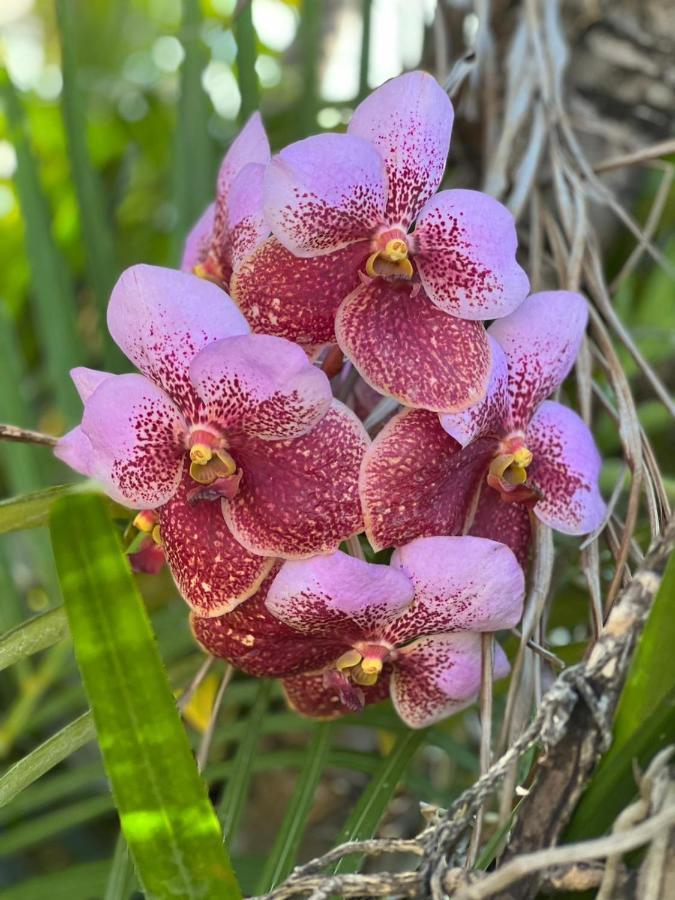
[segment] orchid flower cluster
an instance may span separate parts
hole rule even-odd
[[[528,295],[529,280],[516,260],[516,226],[508,210],[485,193],[457,189],[441,191],[454,114],[447,95],[430,75],[415,71],[386,83],[357,107],[345,134],[322,134],[294,143],[273,157],[260,117],[255,113],[233,143],[220,168],[216,196],[187,239],[181,272],[139,264],[122,273],[107,307],[109,332],[139,373],[118,375],[81,368],[71,372],[85,407],[81,423],[58,442],[56,455],[77,471],[100,481],[114,499],[139,512],[134,521],[142,538],[132,559],[139,570],[156,571],[164,559],[190,608],[193,634],[206,651],[255,676],[281,678],[291,707],[308,716],[333,717],[390,696],[399,714],[412,728],[430,725],[473,701],[481,685],[482,635],[515,627],[521,617],[533,517],[565,534],[585,534],[601,526],[606,510],[598,488],[600,458],[588,428],[575,412],[548,398],[566,378],[579,350],[587,320],[586,300],[565,290]],[[364,386],[403,405],[372,441],[355,412],[335,398],[322,364],[337,346]],[[366,561],[352,552],[366,540],[373,552],[394,549],[387,564]],[[509,662],[497,642],[492,662],[495,678],[507,675]]]

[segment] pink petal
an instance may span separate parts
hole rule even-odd
[[[589,533],[600,525],[605,515],[606,506],[599,492],[598,479],[602,461],[590,430],[576,413],[556,402],[546,401],[538,408],[527,429],[526,442],[533,454],[533,461],[528,470],[528,479],[543,495],[534,507],[535,515],[546,524],[564,533],[577,535]]]
[[[342,540],[363,529],[358,490],[358,473],[368,442],[368,437],[360,421],[338,401],[333,401],[332,407],[318,425],[307,434],[294,440],[270,441],[244,435],[232,441],[232,452],[244,472],[238,496],[224,504],[225,519],[235,537],[251,551],[286,558],[298,558],[335,551]]]
[[[214,223],[215,211],[215,203],[210,203],[193,226],[186,239],[180,269],[185,272],[192,273],[195,267],[206,259],[209,251]]]
[[[461,631],[486,632],[512,628],[521,619],[525,587],[523,571],[510,549],[502,544],[482,538],[466,536],[450,537],[435,536],[416,539],[393,553],[390,566],[406,575],[414,584],[415,598],[411,608],[389,626],[385,635],[390,642],[399,644],[421,635]]]
[[[75,471],[88,477],[93,477],[94,452],[91,443],[79,424],[60,438],[54,448],[54,455]]]
[[[112,337],[133,363],[151,380],[164,389],[174,400],[190,409],[194,403],[194,396],[188,378],[188,367],[198,351],[215,340],[248,333],[249,329],[244,318],[229,297],[213,283],[186,273],[149,265],[136,265],[124,271],[113,290],[108,309],[108,326]]]
[[[506,354],[509,370],[509,383],[512,425],[516,428],[524,427],[538,404],[562,383],[576,359],[588,318],[587,302],[581,295],[566,291],[553,291],[533,294],[511,315],[492,324],[488,333],[499,342]]]
[[[109,377],[94,392],[86,403],[82,421],[82,431],[91,444],[92,450],[88,473],[99,480],[128,506],[139,508],[154,508],[168,501],[175,491],[180,478],[185,453],[183,440],[186,424],[179,411],[162,390],[142,376],[129,374]]]
[[[190,367],[190,378],[196,392],[207,411],[206,418],[213,423],[219,423],[224,429],[233,428],[245,430],[249,434],[265,440],[292,438],[304,434],[316,425],[329,409],[332,397],[329,381],[323,372],[309,362],[305,353],[301,348],[281,338],[266,335],[250,334],[213,342],[195,356]]]
[[[96,370],[85,367],[76,367],[69,372],[82,402],[86,403],[89,398],[99,385],[109,378],[115,376],[108,372]]]
[[[526,569],[530,553],[531,535],[530,512],[526,505],[520,503],[503,501],[499,493],[484,483],[470,531],[473,536],[486,538],[506,544],[513,551],[521,566]]]
[[[329,253],[356,241],[368,239],[376,228],[383,223],[387,192],[387,180],[381,157],[372,145],[359,137],[342,134],[320,134],[290,145],[274,157],[265,175],[265,215],[275,236],[296,256],[312,256]]]
[[[338,551],[330,555],[315,557],[311,559],[285,562],[272,584],[266,602],[268,610],[282,622],[303,633],[324,636],[344,637],[348,645],[354,641],[376,639],[388,623],[398,616],[413,600],[412,582],[406,575],[389,567],[366,562]]]
[[[299,675],[284,679],[282,683],[287,702],[292,709],[302,715],[320,719],[331,719],[354,712],[353,708],[345,706],[335,686],[327,682],[323,671]],[[388,696],[391,667],[386,665],[375,685],[359,687],[363,706],[382,701]]]
[[[195,483],[185,473],[173,498],[159,509],[159,526],[167,561],[179,592],[192,609],[202,616],[217,616],[229,612],[255,593],[274,564],[274,560],[249,553],[233,538],[223,520],[220,502],[208,500],[189,501],[188,496]]]
[[[234,179],[230,191],[227,220],[230,245],[228,262],[232,270],[238,267],[267,237],[270,232],[263,214],[263,182],[265,166],[251,163],[245,166]]]
[[[461,710],[474,701],[480,689],[481,673],[481,639],[478,633],[457,633],[423,637],[399,651],[391,681],[391,698],[400,717],[412,728],[427,727]],[[494,678],[504,677],[509,671],[508,661],[501,647],[495,645]]]
[[[504,206],[487,194],[469,190],[449,190],[438,193],[428,201],[419,215],[414,233],[415,259],[421,280],[431,301],[446,313],[468,319],[484,320],[508,315],[526,298],[529,288],[529,279],[516,261],[517,238],[514,218]]]
[[[257,677],[282,677],[318,669],[334,661],[349,647],[338,640],[330,638],[322,640],[299,633],[272,615],[265,606],[265,598],[278,569],[276,565],[254,595],[226,615],[207,617],[192,614],[190,624],[195,638],[208,653],[227,660],[239,669]]]
[[[488,337],[492,358],[492,367],[487,392],[484,398],[464,411],[456,413],[444,413],[439,416],[441,425],[446,432],[465,448],[477,437],[489,434],[501,437],[504,433],[507,426],[509,410],[508,381],[508,369],[505,355],[500,346],[492,337]]]
[[[218,207],[227,210],[230,192],[235,178],[243,169],[246,165],[252,163],[264,166],[269,163],[271,156],[269,141],[259,112],[255,112],[251,116],[230,146],[224,157],[219,170],[217,183]]]
[[[391,546],[400,546],[417,537],[430,535],[461,534],[475,494],[486,473],[495,445],[492,440],[480,439],[465,450],[443,431],[435,414],[421,410],[410,410],[396,415],[380,432],[366,453],[361,472],[360,485],[367,535],[375,551]]]
[[[348,132],[366,139],[376,146],[385,161],[389,184],[389,195],[387,207],[387,221],[407,227],[423,204],[437,190],[442,178],[448,153],[454,115],[452,105],[447,95],[433,77],[420,70],[399,76],[379,87],[356,108],[349,125]]]
[[[346,298],[338,311],[336,322],[336,334],[339,345],[366,381],[379,392],[393,397],[405,405],[439,411],[460,411],[480,400],[486,392],[490,370],[490,353],[485,331],[480,323],[461,320],[443,313],[430,303],[421,290],[415,297],[408,286],[402,288],[376,278],[369,285],[362,285]]]
[[[335,316],[341,301],[359,285],[358,273],[369,252],[369,242],[357,242],[331,253],[307,259],[295,256],[273,237],[267,240],[235,270],[231,280],[232,295],[254,331],[285,337],[305,347],[335,342]]]

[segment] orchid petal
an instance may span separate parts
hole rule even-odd
[[[507,424],[509,409],[508,382],[508,370],[506,358],[500,346],[492,337],[488,337],[492,358],[492,368],[486,394],[484,398],[464,411],[457,413],[442,413],[439,417],[442,428],[464,448],[479,436],[503,434]]]
[[[512,550],[521,566],[526,569],[529,557],[532,534],[530,520],[530,511],[526,505],[516,502],[505,502],[497,491],[484,484],[480,496],[469,534],[478,537],[482,537],[501,542]]]
[[[477,490],[486,473],[495,445],[492,440],[480,439],[464,451],[440,426],[437,415],[423,410],[409,410],[394,416],[377,436],[367,452],[361,469],[360,484],[367,536],[374,550],[401,545],[420,536],[462,533]]]
[[[514,627],[522,616],[524,593],[524,574],[514,555],[508,547],[494,541],[468,536],[446,537],[435,536],[418,539],[394,551],[390,565],[407,576],[414,585],[415,599],[411,607],[386,629],[385,638],[394,644],[404,643],[417,636],[462,631],[483,632],[496,631]]]
[[[581,295],[566,291],[552,291],[534,294],[527,298],[518,309],[506,318],[495,321],[489,328],[489,334],[497,340],[506,354],[509,371],[509,388],[511,400],[511,423],[514,428],[523,428],[537,406],[559,386],[568,374],[579,351],[588,316],[587,302]]]
[[[183,436],[187,426],[181,414],[164,392],[147,379],[135,374],[108,377],[93,393],[85,406],[81,430],[91,443],[92,452],[87,473],[98,479],[129,507],[154,508],[166,502],[175,492],[182,471],[184,452]]]
[[[389,182],[389,195],[387,207],[388,221],[407,227],[426,200],[437,190],[442,178],[448,153],[454,115],[452,105],[446,93],[432,76],[420,71],[402,75],[389,81],[370,94],[354,111],[348,129],[349,134],[365,138],[376,147],[384,159]]]
[[[449,190],[438,193],[427,202],[418,217],[414,234],[415,258],[421,281],[431,301],[446,313],[466,319],[484,320],[508,315],[526,298],[529,288],[529,279],[516,261],[517,236],[513,216],[505,207],[487,194],[469,190]]]
[[[269,141],[259,112],[254,112],[249,118],[230,146],[223,159],[219,170],[217,182],[218,208],[226,211],[229,204],[230,192],[234,181],[237,176],[247,165],[252,163],[264,166],[269,163],[271,156]]]
[[[193,226],[186,239],[180,268],[183,272],[192,273],[197,265],[205,260],[209,252],[214,224],[215,210],[215,203],[210,203]]]
[[[240,603],[255,593],[274,564],[274,560],[249,553],[233,537],[224,523],[219,500],[206,500],[190,501],[189,496],[194,483],[185,473],[172,499],[158,510],[160,531],[168,565],[180,594],[192,609],[206,617],[228,613]]]
[[[338,551],[330,555],[315,557],[307,560],[289,561],[284,564],[271,585],[266,602],[267,609],[282,622],[305,634],[344,637],[348,645],[355,641],[373,639],[414,600],[411,580],[404,574],[389,567],[370,563]]]
[[[111,373],[92,369],[85,367],[76,367],[70,371],[71,378],[83,403],[86,403],[89,398],[100,384],[109,378],[116,377]]]
[[[481,678],[481,636],[476,633],[458,633],[423,637],[399,651],[391,681],[391,698],[398,714],[410,728],[422,728],[433,724],[461,710],[474,701],[479,693]],[[508,674],[509,665],[502,648],[495,644],[494,677],[498,679]]]
[[[331,253],[307,259],[295,256],[275,238],[270,237],[234,271],[230,286],[233,297],[254,331],[284,337],[306,348],[335,341],[335,316],[340,302],[359,285],[358,271],[369,253],[369,243],[358,242]]]
[[[263,214],[263,183],[265,166],[251,163],[243,168],[233,181],[230,192],[228,208],[228,228],[230,248],[228,261],[231,269],[235,269],[266,239],[270,232]]]
[[[528,470],[528,479],[543,496],[534,507],[534,514],[546,524],[564,533],[578,535],[589,533],[600,525],[605,515],[606,506],[599,492],[598,479],[602,461],[590,430],[576,413],[556,402],[546,401],[539,406],[526,431],[526,441],[533,454],[533,461]]]
[[[281,338],[265,335],[250,334],[213,342],[196,355],[190,367],[190,378],[196,392],[207,411],[206,416],[211,423],[220,425],[223,429],[234,428],[267,441],[298,437],[313,428],[328,411],[332,398],[330,384],[324,373],[309,362],[305,353],[301,348]]]
[[[336,686],[327,680],[323,671],[298,675],[283,680],[282,685],[288,705],[296,712],[305,716],[326,720],[355,712],[355,708],[345,705]],[[373,686],[361,686],[357,690],[361,700],[361,707],[382,701],[388,696],[391,668],[386,663],[378,680]]]
[[[361,138],[343,134],[320,134],[292,144],[274,157],[265,174],[265,216],[274,234],[285,247],[297,256],[314,256],[332,252],[359,240],[368,239],[374,230],[383,223],[387,191],[387,181],[382,159],[373,146]]]
[[[237,668],[256,677],[284,677],[307,671],[314,671],[336,660],[348,647],[338,639],[330,636],[325,640],[299,633],[284,622],[273,616],[266,608],[265,601],[269,588],[278,570],[277,565],[265,578],[256,594],[223,616],[207,617],[191,614],[190,625],[196,639],[207,652],[216,657],[225,659]]]
[[[124,271],[113,290],[108,309],[108,327],[114,340],[141,372],[166,391],[173,400],[190,408],[195,401],[188,377],[188,366],[198,351],[215,340],[248,333],[249,328],[243,316],[229,297],[213,283],[186,273],[149,265],[136,265]]]
[[[461,320],[443,313],[430,303],[421,290],[415,297],[408,287],[400,288],[379,278],[366,285],[362,285],[346,298],[336,314],[336,334],[339,345],[366,381],[379,392],[393,397],[404,405],[442,412],[462,410],[479,401],[485,395],[490,373],[490,353],[485,331],[480,323]]]
[[[293,440],[271,441],[244,435],[232,440],[232,452],[244,472],[238,495],[223,504],[225,520],[238,541],[253,552],[287,558],[300,558],[336,550],[341,541],[362,530],[362,516],[358,493],[358,473],[368,442],[367,434],[357,417],[337,401],[333,401],[330,411],[309,433]]]

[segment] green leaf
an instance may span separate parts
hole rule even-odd
[[[5,74],[0,83],[6,106],[10,135],[17,157],[15,180],[25,224],[26,249],[32,278],[33,314],[42,357],[45,361],[49,385],[68,423],[76,421],[81,412],[81,404],[68,373],[71,368],[83,362],[76,327],[76,307],[73,286],[68,269],[52,234],[50,209],[41,185],[37,166],[29,140],[24,111],[9,77]]]
[[[634,766],[636,762],[643,769],[659,750],[675,741],[675,672],[673,668],[673,648],[675,644],[675,616],[672,611],[675,600],[675,555],[669,562],[633,659],[616,713],[612,746],[599,765],[578,805],[565,836],[567,840],[576,841],[595,837],[608,829],[620,811],[628,805],[636,793]]]
[[[104,895],[102,900],[127,900],[136,886],[136,879],[130,854],[124,837],[121,833],[117,840]]]
[[[68,626],[65,611],[60,607],[35,617],[23,623],[4,635],[0,639],[0,671],[13,664],[33,654],[49,647],[66,637],[68,633]]]
[[[235,835],[248,793],[252,772],[252,767],[261,731],[261,726],[269,703],[273,682],[266,680],[260,683],[257,695],[249,713],[245,730],[239,744],[231,773],[218,808],[225,843],[229,845]]]
[[[0,501],[0,534],[13,531],[34,528],[47,524],[50,510],[55,501],[62,497],[76,493],[86,489],[87,485],[77,484],[66,484],[56,486]],[[130,516],[130,511],[109,499],[104,498],[105,503],[116,518],[125,518]]]
[[[16,795],[93,738],[95,734],[91,713],[87,712],[69,724],[7,770],[0,778],[0,808],[10,802]]]
[[[87,144],[87,113],[78,81],[79,71],[75,51],[77,10],[72,0],[57,0],[56,8],[61,40],[61,63],[63,79],[62,111],[68,145],[71,172],[78,201],[81,223],[81,234],[85,249],[87,274],[97,300],[104,348],[104,362],[107,369],[116,370],[125,358],[110,337],[105,326],[108,299],[118,273],[109,213],[107,209],[98,175],[92,164]]]
[[[247,2],[241,8],[234,20],[234,33],[237,46],[237,71],[238,83],[241,96],[241,105],[239,113],[239,120],[242,125],[259,106],[258,76],[255,68],[256,58],[256,45],[257,37],[252,18],[252,2]]]
[[[5,830],[0,836],[0,856],[18,853],[60,834],[68,829],[111,813],[111,804],[109,796],[101,795],[78,800],[74,803],[20,823],[13,828]]]
[[[428,733],[424,730],[408,730],[398,738],[391,751],[382,761],[378,770],[367,786],[346,822],[337,841],[338,844],[350,841],[369,839],[374,836],[407,766]],[[352,873],[357,871],[361,863],[360,856],[344,857],[335,867],[335,873]]]
[[[320,778],[325,765],[332,733],[332,723],[320,723],[314,726],[313,734],[306,753],[306,761],[301,769],[295,789],[287,807],[277,838],[263,870],[258,887],[258,894],[264,894],[286,877],[293,868]]]
[[[15,886],[3,889],[2,900],[37,900],[37,898],[49,898],[49,900],[81,900],[81,898],[91,898],[100,897],[105,884],[108,863],[97,861],[69,867],[61,871],[35,877]]]
[[[143,888],[150,897],[176,896],[205,899],[240,897],[216,817],[195,764],[145,610],[103,499],[89,493],[63,498],[53,508],[50,519],[53,546],[77,660],[94,717],[98,739],[124,834]]]

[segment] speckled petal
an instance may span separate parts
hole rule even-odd
[[[182,469],[184,453],[183,437],[186,425],[179,411],[162,390],[142,376],[131,374],[109,377],[93,393],[85,406],[81,429],[91,443],[92,451],[89,474],[100,480],[129,506],[139,508],[154,508],[168,501],[176,489]]]
[[[377,390],[398,400],[404,405],[442,412],[463,410],[480,400],[487,390],[491,361],[485,330],[480,323],[457,319],[438,310],[420,290],[415,297],[408,286],[395,286],[381,279],[359,286],[340,306],[336,320],[336,334],[339,345],[368,383]]]
[[[568,374],[578,353],[588,318],[587,302],[581,295],[566,291],[553,291],[533,294],[510,316],[496,321],[489,327],[489,334],[499,342],[506,354],[509,371],[509,389],[511,400],[511,417],[513,428],[523,428],[538,404],[554,391]]]
[[[238,495],[224,505],[225,520],[236,538],[251,551],[286,558],[300,558],[336,550],[342,540],[362,530],[362,516],[358,493],[358,473],[368,442],[367,434],[357,417],[336,400],[317,427],[302,437],[285,441],[266,441],[244,436],[232,442],[232,452],[244,472]]]
[[[414,234],[415,259],[421,280],[431,301],[446,313],[468,319],[484,320],[504,316],[513,311],[526,298],[529,288],[529,279],[516,261],[517,236],[513,216],[504,206],[487,194],[469,190],[441,191],[429,200],[418,217]]]
[[[220,424],[224,429],[235,428],[266,440],[291,438],[304,434],[316,425],[329,409],[332,397],[329,381],[323,372],[311,364],[301,348],[281,338],[266,335],[253,334],[230,338],[212,343],[195,356],[190,367],[190,379],[206,411],[208,422]]]
[[[504,434],[508,421],[509,407],[508,384],[508,369],[505,355],[497,342],[488,336],[492,359],[492,367],[486,395],[482,400],[460,413],[444,413],[439,416],[441,425],[448,434],[465,447],[478,436],[491,435],[500,437]]]
[[[522,616],[524,593],[524,577],[522,568],[509,548],[500,543],[482,538],[467,536],[446,537],[436,536],[417,539],[394,552],[390,565],[408,577],[414,585],[415,598],[411,607],[387,628],[385,635],[388,641],[395,644],[404,643],[418,636],[461,631],[484,632],[513,628]]]
[[[161,387],[188,413],[194,405],[194,397],[188,378],[188,366],[198,351],[215,340],[248,333],[249,328],[243,316],[229,296],[213,283],[186,273],[142,264],[125,270],[114,287],[108,308],[108,326],[112,337],[133,363],[152,381]]]
[[[153,538],[148,536],[141,542],[141,546],[136,552],[129,554],[129,562],[134,572],[151,575],[155,575],[159,573],[165,564],[166,560],[163,548],[154,542]]]
[[[369,242],[357,242],[332,253],[310,258],[296,257],[272,236],[262,244],[233,274],[230,285],[233,298],[247,319],[253,331],[285,337],[307,348],[335,341],[335,315],[342,300],[359,285],[358,271],[363,265],[369,251]]]
[[[408,226],[420,208],[439,186],[446,164],[454,115],[452,105],[447,95],[433,77],[421,71],[416,71],[394,78],[377,89],[356,108],[348,128],[349,133],[366,139],[376,146],[385,161],[389,182],[389,195],[387,209],[388,221]]]
[[[199,500],[191,503],[187,498],[195,483],[185,473],[173,498],[158,510],[160,531],[168,564],[181,596],[201,616],[217,616],[229,612],[255,593],[274,564],[272,559],[249,553],[232,536],[223,519],[219,500]]]
[[[427,727],[461,710],[474,701],[480,689],[481,671],[481,636],[476,633],[457,633],[423,637],[399,651],[391,681],[391,698],[400,717],[412,728]],[[509,665],[502,648],[495,644],[494,677],[500,678],[508,674]]]
[[[194,269],[199,263],[203,263],[208,254],[211,242],[215,212],[215,203],[210,203],[193,226],[186,239],[181,262],[181,270],[188,273],[192,273]]]
[[[592,435],[585,423],[575,412],[555,402],[546,401],[538,408],[527,429],[526,442],[533,454],[533,461],[528,470],[528,479],[543,495],[534,507],[534,514],[546,524],[564,533],[578,535],[589,533],[600,525],[605,515],[606,506],[599,492],[598,479],[602,461]]]
[[[116,377],[111,373],[92,369],[85,367],[76,367],[70,371],[70,376],[83,403],[86,403],[89,398],[100,384],[109,378]]]
[[[484,482],[470,531],[471,535],[487,538],[506,544],[513,551],[521,566],[526,569],[530,555],[531,539],[530,511],[525,504],[514,502],[504,502],[498,492]]]
[[[54,448],[54,455],[73,470],[88,477],[94,477],[92,472],[94,461],[93,449],[90,441],[79,424],[60,438]]]
[[[334,251],[358,240],[368,239],[375,229],[383,223],[387,192],[387,181],[382,159],[374,147],[362,138],[343,134],[320,134],[290,145],[274,157],[265,174],[265,215],[275,236],[294,254],[300,256],[313,256]]]
[[[257,247],[261,245],[270,232],[263,214],[263,182],[265,166],[251,163],[245,166],[234,179],[231,187],[228,208],[228,226],[230,249],[228,261],[232,270],[236,269]]]
[[[293,711],[308,717],[322,719],[331,719],[354,712],[354,710],[344,705],[335,686],[325,683],[324,673],[319,671],[314,673],[299,675],[284,679],[282,683],[287,702]],[[383,671],[375,685],[359,687],[364,706],[384,700],[389,695],[389,683],[391,675],[391,667],[385,664]]]
[[[367,535],[374,549],[379,550],[391,546],[400,546],[417,537],[432,535],[461,534],[476,491],[485,475],[496,443],[481,438],[465,450],[441,428],[436,414],[421,410],[409,410],[397,415],[383,428],[367,451],[361,470],[360,485]]]
[[[390,622],[409,606],[413,599],[412,581],[403,573],[390,567],[369,563],[338,551],[330,555],[285,563],[271,585],[266,602],[268,610],[282,622],[306,634],[329,636],[344,636],[346,641],[375,639]]]
[[[318,669],[338,659],[349,647],[332,635],[324,640],[299,633],[272,615],[265,606],[266,595],[279,567],[275,566],[254,595],[227,614],[213,617],[204,617],[193,613],[190,618],[190,625],[196,639],[206,651],[216,657],[225,659],[241,670],[258,677],[283,677]]]

